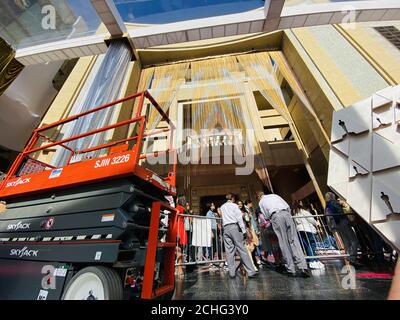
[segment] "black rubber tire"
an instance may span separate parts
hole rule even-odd
[[[98,276],[102,283],[104,288],[104,294],[105,300],[123,300],[123,291],[122,282],[120,277],[116,271],[110,268],[102,266],[90,266],[92,267],[87,267],[81,270],[77,273],[74,276],[68,283],[64,291],[62,296],[62,300],[64,300],[65,296],[73,282],[79,277],[83,274],[88,273],[93,273]]]

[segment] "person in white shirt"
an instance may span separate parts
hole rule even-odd
[[[244,244],[244,240],[246,236],[246,229],[244,224],[241,210],[239,208],[235,202],[235,196],[230,193],[226,195],[227,202],[221,206],[222,220],[225,247],[227,258],[227,262],[229,271],[229,275],[231,278],[235,278],[237,268],[235,264],[235,254],[237,249],[243,265],[249,278],[254,278],[257,274],[246,248]]]
[[[304,208],[302,201],[295,201],[293,207],[293,218],[307,254],[309,256],[316,256],[316,247],[317,239],[316,241],[317,229],[317,222],[311,213]],[[325,267],[323,263],[315,258],[310,260],[309,265],[310,269],[324,269]]]
[[[257,192],[257,197],[259,201],[259,206],[266,219],[270,220],[278,239],[279,245],[281,249],[286,268],[285,273],[290,276],[296,277],[296,266],[300,271],[300,275],[304,277],[310,277],[308,270],[307,263],[301,246],[296,227],[290,212],[290,206],[279,196],[275,194],[270,194],[266,195],[261,191]]]

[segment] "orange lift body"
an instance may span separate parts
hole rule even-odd
[[[0,186],[0,199],[35,193],[51,189],[60,188],[89,183],[119,177],[135,175],[159,188],[168,192],[172,195],[176,195],[176,152],[172,147],[172,141],[174,126],[168,117],[150,94],[146,92],[142,92],[67,118],[42,127],[35,130],[31,139],[24,150],[16,159]],[[58,141],[52,141],[41,133],[51,129],[69,123],[85,116],[130,100],[140,97],[138,110],[134,118]],[[47,164],[42,164],[48,168],[52,169],[20,177],[16,176],[23,163],[31,154],[58,146],[65,148],[71,152],[70,159],[74,156],[112,147],[120,145],[121,152],[116,152],[112,148],[109,156],[66,165],[61,168],[54,168]],[[175,154],[174,168],[167,178],[162,179],[154,173],[138,164],[140,160],[146,159],[149,155],[141,154],[143,145],[143,138],[158,134],[163,131],[169,131],[170,143],[170,149],[163,152]],[[137,136],[124,139],[82,150],[73,150],[65,145],[69,142],[134,123],[139,123],[139,128]],[[150,134],[145,135],[146,117],[141,115],[143,108],[144,98],[148,99],[159,112],[171,128],[167,130],[156,130]],[[50,143],[35,148],[40,137],[50,141]],[[131,150],[127,150],[128,142],[136,141]]]
[[[48,125],[43,126],[35,130],[29,142],[23,152],[19,154],[5,178],[0,185],[0,199],[6,201],[57,190],[109,181],[114,179],[134,177],[143,184],[161,191],[163,195],[176,196],[176,178],[177,156],[176,151],[173,146],[174,125],[149,92],[145,91],[92,109]],[[144,271],[144,277],[141,298],[148,299],[158,297],[174,290],[175,238],[176,210],[161,200],[154,200],[152,204]],[[136,99],[140,100],[135,113],[131,119],[123,121],[57,141],[46,136],[46,131],[70,123],[88,115],[109,108],[131,101],[133,105]],[[164,151],[173,160],[172,169],[166,177],[161,177],[141,164],[147,157],[156,155],[143,154],[143,146],[145,138],[164,133],[168,134],[168,149]],[[136,125],[135,136],[130,137],[81,150],[75,150],[68,146],[70,142],[128,125]],[[71,153],[66,165],[57,168],[39,161],[32,158],[35,153],[56,147],[66,149]],[[146,116],[142,115],[145,98],[159,112],[165,122],[169,125],[169,129],[154,130],[150,133],[146,133]],[[154,290],[153,286],[156,252],[160,248],[167,251],[164,257],[164,285]],[[161,242],[158,238],[161,210],[170,211],[168,229],[165,242]],[[87,159],[79,161],[70,161],[75,157],[105,149],[109,150],[107,154],[93,159]],[[36,169],[27,170],[28,166]]]

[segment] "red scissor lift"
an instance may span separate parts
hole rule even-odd
[[[50,248],[55,252],[59,248],[83,245],[112,244],[118,249],[113,258],[104,261],[106,266],[122,264],[126,267],[118,270],[121,280],[125,285],[137,282],[138,278],[132,279],[125,271],[133,268],[126,268],[127,262],[120,261],[120,256],[130,250],[121,250],[122,245],[129,247],[133,243],[140,242],[144,232],[146,238],[145,259],[140,296],[146,300],[159,297],[174,291],[175,238],[176,210],[169,205],[164,196],[176,196],[176,151],[173,147],[173,135],[175,127],[167,115],[149,93],[145,91],[90,110],[42,127],[35,130],[23,153],[19,154],[0,186],[0,199],[7,201],[7,211],[0,215],[0,265],[3,257],[10,263],[10,252],[18,252],[18,246],[31,249],[38,256],[27,256],[18,259],[18,263],[41,262],[59,262],[56,252],[53,257],[40,257],[43,248]],[[54,203],[55,210],[49,214],[38,217],[34,214],[35,210],[41,210],[44,204],[56,198],[58,192],[64,201],[70,197],[72,206],[76,206],[77,193],[103,192],[108,186],[111,182],[115,188],[129,184],[134,200],[128,200],[122,205],[125,224],[136,226],[129,230],[139,236],[132,237],[126,229],[107,239],[84,239],[74,236],[54,237],[58,242],[45,243],[43,233],[49,240],[52,236],[51,232],[59,236],[62,229],[61,222],[58,228],[45,229],[35,224],[39,221],[55,221],[55,227],[59,216],[66,217],[66,212],[72,213],[60,208],[58,213],[58,202]],[[137,98],[139,102],[136,106],[136,111],[132,118],[60,140],[52,139],[45,134],[50,131],[94,113],[121,105],[126,106],[130,101],[134,106]],[[135,127],[133,136],[80,150],[75,150],[68,144],[74,141],[125,126]],[[54,148],[64,148],[71,154],[65,166],[57,168],[37,160],[33,156],[46,150],[54,150]],[[149,156],[157,156],[163,153],[172,159],[172,168],[166,177],[162,177],[142,164]],[[146,132],[146,117],[142,113],[146,99],[159,113],[169,128]],[[167,150],[150,154],[143,154],[144,139],[161,134],[167,135]],[[154,286],[154,277],[156,265],[156,256],[161,249],[163,252],[163,274],[162,285]],[[160,241],[160,220],[164,210],[169,211],[169,221],[164,243]],[[91,263],[85,259],[71,257],[71,261],[60,261],[70,263],[74,266],[78,265],[78,269],[73,269],[72,274],[76,274],[82,266],[87,267]],[[84,200],[78,199],[89,207],[99,205],[88,201],[93,196],[84,196]],[[25,230],[10,227],[22,222],[32,227]],[[20,218],[21,207],[33,211],[32,215],[26,213]],[[101,153],[103,155],[92,158],[83,155]],[[122,209],[117,208],[110,215],[119,213]],[[76,259],[85,263],[73,263]],[[69,289],[65,282],[63,290]],[[139,227],[136,220],[143,222]],[[66,196],[65,190],[72,190]],[[57,297],[61,297],[65,294],[61,292]],[[96,207],[96,213],[102,207]],[[48,199],[40,204],[43,198]],[[141,207],[137,211],[135,205]],[[69,217],[74,220],[74,214]]]

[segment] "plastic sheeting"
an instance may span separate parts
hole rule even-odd
[[[198,218],[193,218],[193,225],[192,246],[205,247],[210,247],[212,246],[212,242],[211,240],[212,238],[211,223],[210,219]]]
[[[132,51],[127,43],[120,41],[113,41],[110,45],[98,69],[94,68],[93,72],[95,76],[90,75],[88,81],[92,81],[88,89],[83,88],[80,95],[71,110],[70,116],[76,114],[87,111],[107,103],[117,100],[119,96],[126,75],[126,71],[132,58]],[[66,126],[62,132],[63,139],[85,132],[97,129],[109,124],[117,107],[110,107],[95,113],[90,114],[75,121]],[[68,146],[75,150],[80,150],[101,144],[105,137],[106,132],[101,133],[70,142]],[[59,149],[52,165],[59,167],[65,165],[70,155],[69,151],[65,149]]]

